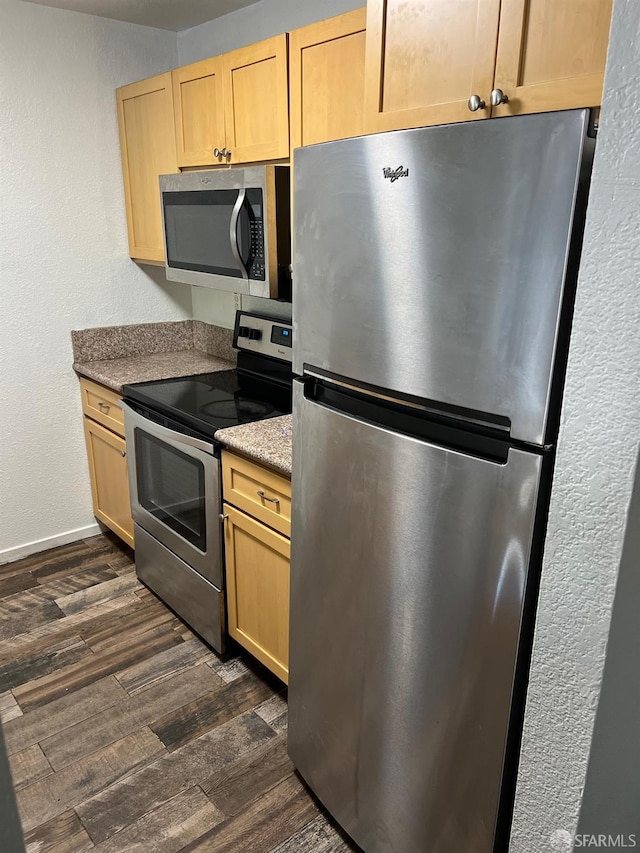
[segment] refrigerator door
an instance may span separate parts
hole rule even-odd
[[[505,465],[452,451],[361,421],[306,399],[299,381],[295,387],[289,701],[289,752],[294,764],[327,808],[367,853],[492,853],[518,642],[542,463],[541,456],[511,448]]]
[[[294,373],[316,368],[363,384],[492,415],[511,427],[512,438],[539,444],[544,443],[560,314],[579,177],[590,161],[594,141],[587,137],[588,110],[512,117],[367,136],[297,149],[294,158],[295,189]]]

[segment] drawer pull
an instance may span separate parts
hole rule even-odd
[[[98,406],[102,412],[103,411],[107,415],[111,407],[101,401],[98,401]]]
[[[262,500],[266,501],[271,502],[277,505],[280,503],[280,500],[276,498],[269,497],[261,490],[257,490],[257,494],[261,499]]]

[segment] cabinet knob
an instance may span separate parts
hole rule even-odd
[[[214,157],[218,158],[221,156],[221,152],[219,148],[216,147],[213,149],[213,153]]]
[[[232,152],[225,147],[220,152],[220,156],[226,158],[230,157],[231,153]]]
[[[98,406],[102,412],[103,411],[107,415],[110,410],[110,405],[108,405],[100,401],[99,400],[98,405]]]
[[[228,514],[220,513],[219,516],[220,520],[224,522],[225,521],[229,518],[229,516]]]
[[[495,88],[497,89],[492,90],[490,97],[490,102],[492,106],[498,106],[502,104],[508,103],[509,99],[507,95],[499,88]]]
[[[122,450],[124,451],[121,451],[121,455],[124,459],[126,456],[126,450]]]
[[[486,108],[486,104],[484,100],[479,97],[481,96],[474,94],[469,97],[468,103],[468,108],[471,112],[475,112],[479,110],[483,110]]]

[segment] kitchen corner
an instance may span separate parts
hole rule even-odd
[[[120,393],[125,384],[232,369],[236,362],[236,353],[232,346],[232,331],[195,320],[170,322],[104,327],[72,332],[73,366],[76,373]]]
[[[291,327],[241,314],[243,321],[259,325],[250,335],[265,336],[264,344],[248,338],[249,330],[241,326],[234,332],[196,320],[97,328],[71,332],[75,372],[79,375],[95,517],[133,547],[135,508],[143,512],[137,494],[131,494],[129,485],[137,483],[138,469],[127,460],[135,451],[134,426],[125,429],[125,413],[142,426],[136,403],[121,401],[123,395],[151,394],[151,417],[154,405],[164,407],[167,392],[174,401],[168,411],[175,417],[195,418],[191,425],[205,431],[205,448],[211,440],[263,466],[291,478],[291,404],[287,362],[273,362],[244,352],[239,372],[236,345],[276,351],[269,339],[275,328],[289,335]],[[211,470],[204,483],[191,486],[191,501],[216,502],[220,476]],[[174,540],[173,550],[198,562],[203,557],[181,542],[192,535],[176,521],[180,534]],[[195,619],[201,633],[220,651],[224,650],[223,629],[213,635],[207,618]],[[252,372],[239,384],[243,366],[266,370],[267,381],[257,385]],[[165,426],[153,426],[158,438],[168,440],[167,425],[175,426],[175,419],[160,419]],[[158,470],[153,474],[150,459],[145,459],[146,477],[161,478],[162,457],[156,458]],[[268,379],[273,363],[281,363],[275,386]],[[146,514],[156,535],[168,528]],[[217,530],[207,510],[208,540]],[[220,567],[213,578],[220,588],[225,588]],[[169,593],[175,608],[184,615],[180,601]],[[219,560],[210,553],[206,559],[217,565]],[[205,453],[204,464],[208,469],[213,463]],[[175,501],[185,500],[185,493],[178,493]],[[165,509],[159,505],[155,511],[163,516]],[[202,574],[208,576],[211,569],[202,567]],[[290,360],[290,349],[280,349]],[[157,495],[147,498],[152,502],[161,500]],[[161,487],[165,494],[171,487],[167,484]],[[207,587],[199,590],[206,597]],[[172,477],[178,473],[174,463]],[[285,414],[279,416],[277,405]]]
[[[124,386],[129,384],[233,370],[237,362],[237,352],[232,346],[233,331],[197,320],[170,322],[104,327],[72,331],[73,369],[78,375],[121,394]],[[215,439],[236,452],[290,477],[292,449],[292,418],[290,414],[277,417],[220,429],[215,432]]]

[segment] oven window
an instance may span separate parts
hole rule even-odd
[[[243,273],[231,249],[230,228],[233,209],[238,197],[238,190],[211,190],[207,191],[166,192],[162,195],[166,238],[167,261],[168,267],[241,278]],[[238,232],[239,247],[241,256],[246,255],[246,246],[250,243],[249,226],[246,215],[240,217]]]
[[[200,461],[140,429],[135,430],[138,501],[143,508],[201,551],[206,552],[205,489],[204,465]]]

